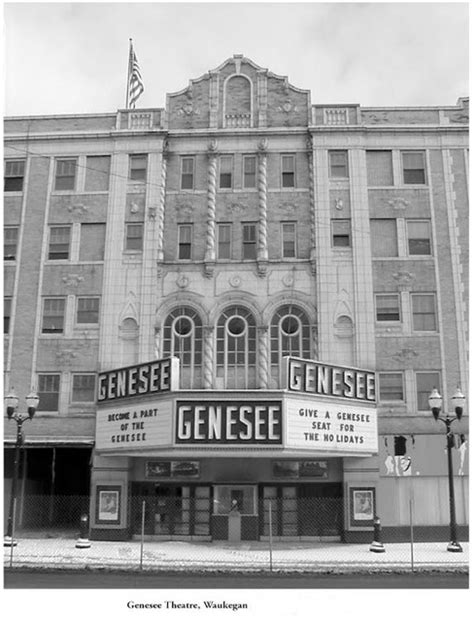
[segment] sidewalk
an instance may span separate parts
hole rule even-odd
[[[102,569],[135,571],[140,569],[140,560],[142,555],[141,569],[145,571],[270,571],[270,552],[268,542],[243,542],[232,544],[228,542],[181,542],[177,541],[145,542],[141,553],[141,544],[137,541],[107,542],[91,541],[90,548],[77,549],[75,539],[18,539],[18,545],[13,548],[12,567],[56,569]],[[315,543],[286,543],[278,542],[273,545],[271,557],[271,567],[273,571],[324,572],[346,573],[368,571],[408,571],[412,570],[411,548],[409,543],[385,543],[385,553],[369,552],[369,544]],[[468,572],[469,546],[462,541],[463,553],[451,553],[446,550],[446,542],[415,543],[413,547],[413,570]],[[11,560],[11,548],[4,547],[4,567],[9,569]]]

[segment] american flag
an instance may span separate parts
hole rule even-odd
[[[130,43],[129,68],[128,74],[127,108],[134,108],[137,100],[144,90],[144,86],[139,66],[133,47],[131,40]]]

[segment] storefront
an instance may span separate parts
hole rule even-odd
[[[92,537],[99,539],[118,539],[138,536],[143,532],[149,538],[185,539],[258,540],[268,537],[271,531],[274,537],[298,539],[313,538],[341,540],[350,523],[356,529],[371,528],[375,507],[376,474],[370,464],[377,451],[377,429],[373,372],[345,368],[288,358],[286,390],[176,390],[177,364],[171,359],[112,371],[99,375],[99,403],[96,431],[96,446],[92,476]],[[351,498],[368,502],[365,510],[354,506]]]

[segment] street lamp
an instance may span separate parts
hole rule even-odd
[[[452,460],[452,448],[454,444],[454,437],[451,431],[451,423],[456,420],[460,420],[462,416],[465,403],[465,398],[458,386],[458,388],[452,398],[455,416],[444,415],[444,417],[440,416],[442,405],[442,397],[436,388],[434,388],[428,399],[429,405],[431,409],[434,419],[442,421],[446,425],[447,445],[448,467],[449,499],[450,521],[450,542],[446,549],[451,552],[462,552],[463,550],[460,544],[457,540],[457,530],[455,512],[455,503],[453,473]]]
[[[22,426],[24,421],[32,419],[38,407],[39,399],[36,393],[32,392],[25,398],[28,414],[22,414],[17,412],[19,400],[17,396],[11,391],[5,398],[6,411],[8,420],[13,419],[17,424],[17,433],[14,457],[14,466],[11,489],[10,506],[7,527],[7,532],[4,538],[4,546],[15,546],[16,542],[13,538],[13,530],[14,512],[16,499],[19,470],[20,452],[23,441],[22,430]]]

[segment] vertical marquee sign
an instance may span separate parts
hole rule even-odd
[[[179,388],[179,359],[173,357],[98,373],[98,406],[96,422],[96,446],[99,450],[141,448],[171,445],[172,415],[172,398],[166,399],[166,395]]]
[[[286,402],[286,439],[285,446],[289,448],[328,451],[343,454],[371,454],[377,452],[377,417],[375,405],[376,395],[375,372],[367,370],[324,364],[322,362],[286,357],[286,367],[285,388],[289,392]]]

